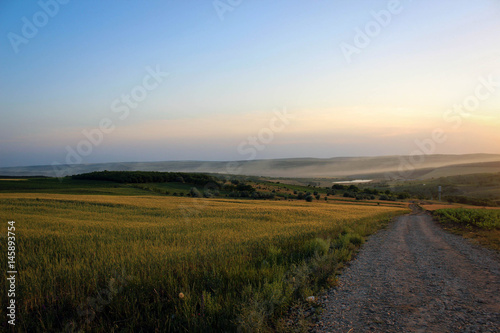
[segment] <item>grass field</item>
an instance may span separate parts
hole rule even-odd
[[[301,301],[334,282],[334,273],[344,260],[348,260],[366,236],[381,228],[393,216],[406,212],[407,208],[326,202],[237,200],[229,199],[201,199],[160,196],[135,196],[111,195],[141,190],[125,187],[94,187],[90,184],[73,191],[102,191],[108,195],[84,195],[45,193],[0,193],[0,221],[4,222],[5,236],[9,219],[16,222],[18,285],[18,331],[118,331],[122,330],[169,331],[253,331],[271,329],[279,331],[282,323],[279,319],[292,303]],[[1,255],[0,264],[6,268],[6,257]],[[5,305],[3,300],[0,315],[5,316]],[[29,184],[30,180],[10,183]]]
[[[104,195],[153,195],[154,193],[135,188],[127,184],[122,184],[104,181],[74,180],[70,178],[65,178],[61,180],[54,178],[26,178],[13,181],[10,179],[0,179],[0,193],[43,193],[66,194]]]
[[[433,213],[444,227],[451,231],[473,240],[484,246],[500,251],[500,210],[496,209],[477,209],[460,208],[456,209],[439,209],[434,211]]]

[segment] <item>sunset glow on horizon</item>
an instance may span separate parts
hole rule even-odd
[[[204,1],[177,2],[169,1],[130,2],[108,1],[67,2],[52,0],[28,3],[10,2],[0,4],[0,32],[3,37],[0,66],[1,78],[0,167],[62,163],[88,163],[134,161],[197,160],[237,160],[259,158],[407,155],[419,148],[419,143],[434,140],[433,154],[500,153],[500,2],[495,0],[463,1],[320,1],[235,1],[223,7]],[[257,157],[245,154],[242,144],[254,136],[259,147]],[[80,151],[78,159],[68,159],[68,151]]]

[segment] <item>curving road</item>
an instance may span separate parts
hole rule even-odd
[[[339,279],[339,286],[331,290],[322,301],[324,310],[321,320],[317,323],[316,332],[500,332],[500,256],[495,252],[474,246],[461,237],[444,231],[425,212],[399,217],[388,228],[370,237],[352,264],[345,269]]]

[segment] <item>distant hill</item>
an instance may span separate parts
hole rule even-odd
[[[184,161],[107,163],[72,165],[63,165],[56,168],[49,166],[36,166],[0,168],[0,175],[11,176],[30,176],[39,175],[56,177],[103,170],[114,171],[167,171],[213,173],[247,175],[275,177],[326,178],[342,178],[346,179],[363,177],[373,179],[391,178],[422,179],[463,174],[500,172],[500,155],[490,154],[469,154],[467,155],[430,155],[422,156],[420,161],[409,156],[350,157],[338,157],[325,159],[313,158],[298,158],[259,160],[230,162],[216,161]]]

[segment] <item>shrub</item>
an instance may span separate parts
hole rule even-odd
[[[251,185],[242,183],[240,183],[236,186],[236,190],[240,191],[241,192],[245,192],[243,191],[250,192],[254,192],[255,190]]]
[[[356,233],[347,232],[347,233],[342,234],[335,242],[334,247],[337,249],[345,249],[352,250],[361,245],[364,243],[364,238],[358,234]]]
[[[191,187],[189,194],[193,197],[198,198],[202,197],[202,195],[199,190],[195,187],[193,187],[192,189]]]

